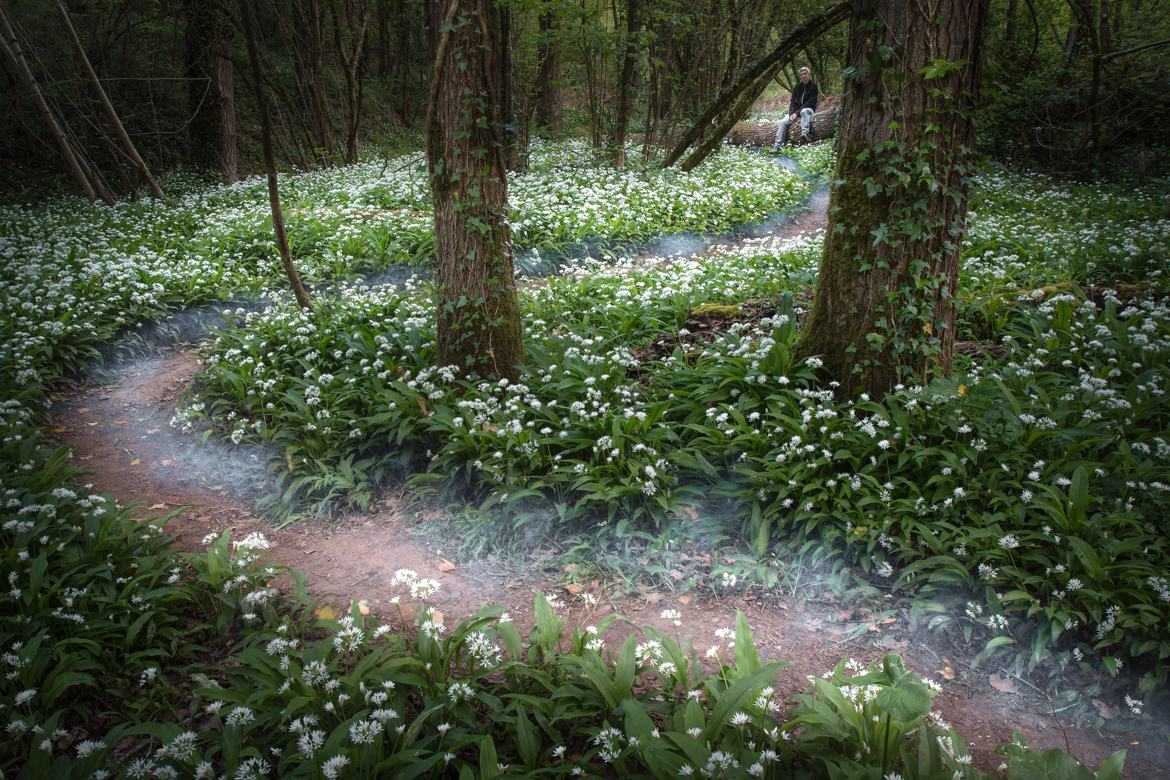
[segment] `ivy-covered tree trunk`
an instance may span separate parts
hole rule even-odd
[[[847,80],[840,123],[838,166],[829,206],[829,221],[814,302],[807,324],[801,353],[820,357],[827,375],[840,382],[840,396],[863,390],[879,396],[903,381],[922,381],[951,371],[955,321],[954,301],[965,221],[974,140],[973,115],[977,100],[982,45],[988,10],[988,0],[938,0],[928,8],[896,0],[853,0],[848,61],[852,71]]]
[[[426,123],[428,160],[431,174],[436,262],[438,365],[456,365],[461,372],[514,379],[522,357],[520,314],[514,279],[511,233],[506,214],[506,142],[502,104],[501,63],[503,40],[498,37],[500,9],[490,0],[450,0],[438,43]]]

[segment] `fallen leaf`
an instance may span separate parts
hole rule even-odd
[[[643,597],[648,603],[656,605],[662,600],[662,594],[655,592],[646,593]]]
[[[63,426],[57,426],[52,429],[52,432],[57,433],[63,433],[67,432],[67,428]]]
[[[952,681],[956,679],[957,675],[954,669],[950,665],[942,667],[944,668],[938,672],[945,680]]]
[[[431,621],[440,624],[444,623],[444,614],[440,611],[436,609],[430,609],[429,616]]]
[[[1098,699],[1092,699],[1092,703],[1102,718],[1109,719],[1116,718],[1120,713],[1120,708],[1117,706],[1112,706]]]
[[[562,568],[565,573],[571,574],[575,572],[578,568],[578,564],[574,563],[568,563],[570,564],[565,564]]]
[[[1019,692],[1019,685],[1015,680],[1009,677],[1003,677],[994,673],[989,676],[989,683],[994,689],[1002,693],[1013,694]]]
[[[669,573],[670,577],[676,581],[682,581],[684,578],[684,574],[677,570],[671,570]]]
[[[360,600],[358,604],[359,613],[364,616],[370,614],[370,608],[368,602],[365,600]]]
[[[118,419],[113,421],[113,424],[117,426],[125,426],[129,424],[129,420],[122,418],[124,419]]]
[[[482,425],[482,429],[486,432],[499,432],[499,427],[490,423],[484,422]]]
[[[165,502],[159,502],[148,507],[148,511],[152,511],[161,510],[167,508],[168,504]]]
[[[684,606],[689,605],[692,601],[694,597],[690,594],[685,594],[677,599],[678,603]]]
[[[86,422],[87,426],[92,427],[97,426],[99,422],[94,421],[92,422]]]
[[[695,520],[699,519],[700,515],[699,511],[694,507],[687,505],[681,505],[675,508],[676,513],[685,517],[691,520]]]
[[[425,416],[430,416],[430,413],[424,399],[419,396],[416,400],[418,405]]]
[[[897,617],[891,616],[882,620],[881,623],[883,625],[888,625],[897,622]]]
[[[854,609],[842,609],[838,611],[836,616],[838,621],[842,621],[842,622],[851,620],[854,614]]]
[[[570,583],[564,586],[564,590],[573,595],[577,595],[583,592],[584,588],[580,585],[576,583]]]
[[[139,458],[135,458],[129,462],[129,465],[133,466],[137,466],[141,464],[141,459]]]
[[[315,615],[318,619],[325,620],[336,620],[338,616],[338,611],[332,606],[327,604],[319,607],[315,610]]]
[[[446,559],[441,559],[436,565],[437,569],[442,572],[449,572],[454,570],[457,568],[456,564]]]

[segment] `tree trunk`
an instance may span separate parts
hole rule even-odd
[[[82,44],[76,33],[71,20],[62,0],[57,0],[57,8],[66,28],[69,37],[74,46],[91,81],[104,111],[113,126],[126,153],[147,181],[152,192],[157,199],[165,202],[165,195],[127,133],[102,84],[93,68]]]
[[[801,131],[799,121],[792,123],[788,133],[788,140],[793,147],[831,138],[836,133],[840,111],[836,107],[815,113],[810,124],[810,132],[806,137]],[[728,134],[726,140],[728,144],[770,147],[774,144],[779,122],[756,123],[750,122],[741,122],[736,124]]]
[[[513,68],[511,38],[511,9],[507,3],[488,3],[492,11],[489,21],[492,26],[490,33],[495,45],[496,54],[494,59],[497,70],[496,82],[499,86],[498,105],[499,116],[504,136],[504,151],[506,170],[517,171],[526,161],[526,155],[522,161],[520,144],[519,123],[516,110],[516,103],[513,86]]]
[[[334,157],[332,127],[323,79],[324,49],[323,21],[320,0],[295,0],[296,16],[290,19],[295,28],[290,35],[293,52],[294,73],[310,114],[314,141],[314,155],[320,165],[330,166],[335,162]],[[279,16],[283,22],[286,17],[282,12]]]
[[[839,396],[863,389],[879,397],[903,381],[922,381],[951,372],[955,317],[954,300],[965,221],[974,131],[972,115],[976,105],[989,0],[939,0],[927,16],[919,6],[895,0],[855,0],[848,61],[855,74],[846,83],[839,136],[839,159],[829,207],[829,221],[813,306],[808,318],[801,354],[821,357],[826,375],[839,382]]]
[[[729,131],[764,90],[777,71],[786,65],[801,50],[829,29],[849,17],[850,0],[839,0],[808,21],[789,32],[771,52],[745,71],[729,89],[722,91],[678,142],[663,162],[663,167],[672,166],[701,136],[705,139],[699,148],[688,159],[684,169],[688,170],[696,166],[718,146]]]
[[[619,86],[618,105],[610,141],[611,151],[611,160],[613,167],[623,167],[625,159],[625,141],[630,116],[638,53],[638,34],[641,22],[641,0],[626,0],[626,30],[624,44],[624,54]]]
[[[584,63],[590,119],[590,134],[591,146],[596,153],[600,151],[602,140],[602,127],[600,102],[594,64],[594,52],[586,45],[584,53]]]
[[[500,26],[491,16],[498,11],[489,0],[447,0],[450,4],[437,46],[426,119],[427,153],[431,179],[436,260],[436,276],[438,365],[455,366],[461,373],[515,379],[523,356],[519,309],[514,278],[511,231],[507,219],[506,140],[501,107],[500,58],[504,53],[495,35]]]
[[[324,164],[330,166],[333,162],[333,125],[329,116],[329,104],[325,97],[325,85],[323,73],[325,65],[325,44],[322,32],[321,5],[318,0],[309,0],[309,7],[303,21],[308,22],[309,42],[309,53],[307,70],[309,93],[312,100],[312,115],[317,132],[318,154]]]
[[[358,151],[357,140],[360,121],[361,97],[361,89],[359,81],[359,71],[362,65],[366,31],[368,23],[369,13],[365,0],[355,0],[357,20],[351,19],[350,2],[341,3],[344,9],[344,20],[342,8],[332,7],[332,15],[335,45],[342,62],[342,69],[346,84],[346,105],[347,109],[346,136],[346,164],[355,164],[358,160]],[[348,35],[350,46],[346,46],[346,31]]]
[[[561,63],[560,48],[552,41],[556,28],[556,19],[550,11],[543,11],[539,18],[541,41],[538,51],[539,68],[537,75],[537,124],[547,130],[555,132],[562,128],[562,93],[560,84],[561,72]]]
[[[265,86],[261,69],[253,15],[252,0],[240,0],[242,21],[252,73],[255,96],[261,123],[261,138],[275,238],[286,274],[298,304],[306,310],[312,310],[312,304],[293,263],[285,229],[279,194],[275,161],[272,142],[272,125]]]
[[[197,169],[217,172],[228,183],[238,180],[231,26],[218,4],[204,0],[188,0],[185,4],[187,60],[188,102],[191,119],[188,125],[190,160]]]

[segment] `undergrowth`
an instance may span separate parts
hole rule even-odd
[[[205,407],[186,409],[180,422],[210,419],[223,436],[280,444],[292,497],[356,499],[396,468],[426,491],[452,479],[487,511],[550,512],[557,522],[651,537],[700,510],[709,496],[740,508],[736,527],[764,549],[806,528],[818,546],[941,601],[956,581],[977,595],[965,625],[988,636],[1035,642],[1029,656],[1072,665],[1079,653],[1142,664],[1164,653],[1165,583],[1153,573],[1166,555],[1154,515],[1164,502],[1166,309],[1157,303],[1126,304],[1108,293],[1094,308],[1065,293],[1020,296],[984,324],[1011,338],[1001,362],[973,368],[968,383],[903,389],[887,403],[834,404],[790,356],[803,290],[812,279],[816,245],[753,247],[705,259],[606,268],[586,261],[529,293],[525,312],[530,359],[525,385],[457,385],[427,363],[431,342],[421,280],[396,292],[347,287],[307,318],[282,305],[222,332],[204,377]],[[3,772],[25,777],[400,776],[458,776],[667,775],[979,777],[960,738],[930,714],[931,688],[892,657],[872,668],[841,664],[779,724],[771,689],[779,667],[760,663],[745,622],[720,634],[715,667],[701,667],[683,637],[647,632],[606,645],[606,622],[566,632],[555,603],[538,596],[536,625],[526,643],[498,607],[449,631],[427,603],[435,584],[402,571],[403,599],[419,601],[418,619],[376,620],[363,603],[341,618],[321,610],[261,559],[263,536],[209,538],[207,551],[180,556],[163,534],[90,490],[41,428],[50,386],[78,369],[117,334],[183,303],[264,287],[276,273],[254,183],[189,193],[176,211],[138,203],[102,210],[71,203],[3,211],[3,372],[9,379],[0,408],[4,604],[0,617]],[[371,205],[333,179],[369,175],[360,167],[288,180],[292,209],[313,214],[295,240],[317,279],[383,263],[399,250],[367,253],[368,241],[411,242],[415,189],[380,174],[355,191],[405,220],[356,238],[349,223]],[[1018,774],[1042,766],[1093,777],[1064,754],[1007,746],[1004,755]],[[683,333],[697,303],[744,310],[725,328]],[[1122,247],[1123,255],[1165,256],[1164,232]],[[679,219],[702,218],[697,195],[682,193]],[[985,489],[974,484],[1004,465],[1003,476]],[[1118,777],[1120,754],[1096,776]],[[1161,679],[1152,663],[1142,686]],[[973,268],[1000,268],[986,257]]]

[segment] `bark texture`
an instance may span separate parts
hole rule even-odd
[[[846,83],[839,134],[839,161],[829,206],[829,223],[813,307],[807,322],[802,354],[821,356],[827,375],[841,382],[840,395],[863,389],[880,396],[904,379],[923,380],[950,373],[954,339],[954,300],[967,207],[968,160],[974,145],[973,111],[977,100],[982,44],[988,9],[988,0],[939,0],[927,11],[899,0],[854,0],[848,60],[855,73]]]
[[[797,146],[831,138],[837,131],[840,112],[839,107],[833,107],[818,112],[813,115],[808,136],[802,133],[799,121],[793,123],[789,130],[787,140],[789,145]],[[738,122],[727,135],[726,142],[733,145],[770,146],[774,144],[779,123],[775,122],[754,123],[750,122]]]
[[[455,365],[460,372],[515,379],[522,356],[519,306],[515,287],[511,232],[507,220],[506,139],[502,109],[503,86],[501,79],[504,40],[498,36],[500,26],[499,9],[489,0],[450,0],[436,54],[426,125],[428,161],[431,174],[436,263],[438,365]]]

